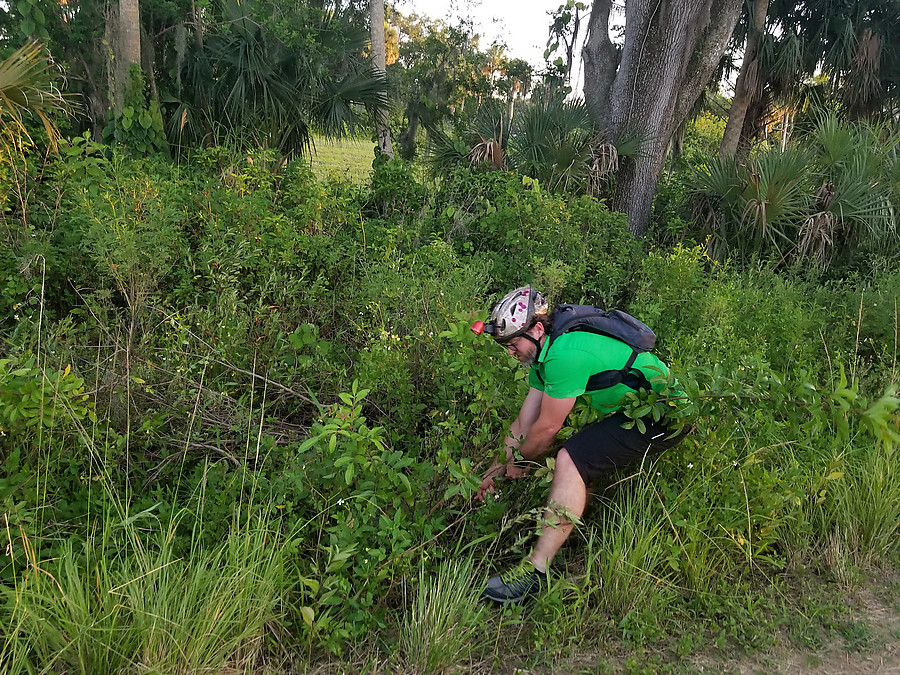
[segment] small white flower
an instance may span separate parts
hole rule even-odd
[[[339,499],[337,503],[338,505],[342,505],[344,503],[344,499],[342,498],[340,499]]]
[[[689,463],[688,465],[688,469],[693,469],[693,463]]]

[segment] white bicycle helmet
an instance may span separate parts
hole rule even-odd
[[[549,308],[547,302],[540,292],[528,285],[516,289],[507,294],[495,304],[490,314],[489,320],[484,326],[484,332],[490,334],[498,343],[504,343],[523,334],[532,327],[534,317],[540,315],[547,314]]]

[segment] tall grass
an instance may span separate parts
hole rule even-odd
[[[667,525],[665,517],[653,505],[657,499],[654,485],[646,474],[640,473],[616,490],[614,501],[604,502],[608,510],[589,534],[587,542],[586,576],[592,583],[595,603],[601,613],[621,618],[640,607],[647,607],[659,599],[656,591],[669,581],[664,577],[668,552],[666,543]]]
[[[888,563],[900,549],[900,471],[895,452],[877,446],[867,451],[858,453],[847,461],[844,477],[834,483],[832,498],[822,513],[822,531],[820,535],[824,542],[825,554],[824,559],[834,575],[841,583],[848,584],[854,580],[856,570],[877,567]]]
[[[182,557],[176,552],[174,526],[152,533],[143,519],[120,522],[110,514],[86,540],[68,539],[56,560],[31,560],[18,588],[5,588],[7,603],[13,610],[6,641],[6,672],[103,674],[135,671],[178,674],[205,672],[255,672],[263,662],[265,635],[283,628],[289,582],[284,573],[281,537],[269,527],[265,513],[233,532],[219,545]]]
[[[436,674],[465,670],[464,666],[487,642],[483,623],[487,609],[478,598],[479,586],[473,583],[473,568],[470,560],[451,560],[442,563],[434,576],[428,576],[424,569],[420,570],[417,587],[409,611],[403,618],[400,631],[400,648],[404,663],[403,673]]]

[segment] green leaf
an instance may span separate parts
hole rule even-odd
[[[300,609],[302,617],[305,622],[309,628],[313,628],[314,618],[314,611],[311,607],[307,606],[302,606]]]

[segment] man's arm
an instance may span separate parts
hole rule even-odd
[[[562,427],[568,415],[574,406],[576,398],[555,399],[542,392],[538,417],[531,426],[524,441],[518,448],[521,455],[528,460],[536,460],[546,454],[556,435]]]
[[[507,463],[494,461],[486,473],[479,490],[476,494],[476,499],[483,500],[488,492],[494,493],[494,478],[505,475],[515,479],[521,477],[527,472],[512,466],[513,452],[517,449],[525,459],[534,460],[546,453],[574,405],[577,398],[555,399],[536,389],[532,388],[524,401],[518,417],[511,426],[510,433],[505,440],[507,455]]]
[[[484,475],[483,480],[476,495],[476,499],[483,500],[488,492],[494,493],[494,478],[506,475],[508,467],[512,466],[514,452],[521,444],[531,428],[540,415],[543,392],[532,387],[524,400],[517,417],[504,440],[506,455],[504,460],[494,460]]]
[[[511,425],[509,433],[505,439],[507,455],[507,462],[512,461],[514,451],[519,448],[523,441],[527,436],[535,422],[539,419],[542,408],[543,392],[531,387],[516,419]]]

